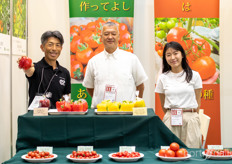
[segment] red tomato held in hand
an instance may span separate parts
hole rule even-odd
[[[203,81],[204,80],[208,79],[215,74],[216,70],[216,65],[214,61],[211,57],[208,56],[204,56],[198,59],[194,62],[193,61],[192,66],[191,68],[199,73]]]
[[[169,42],[173,41],[178,42],[182,46],[184,50],[186,50],[190,48],[192,43],[190,36],[188,32],[185,28],[179,27],[175,27],[173,28],[169,31],[169,32],[167,36],[167,42]]]
[[[165,157],[175,157],[175,152],[172,150],[170,149],[166,151]]]
[[[173,142],[173,143],[170,144],[170,149],[174,151],[175,151],[179,150],[179,146],[180,147],[178,143]]]
[[[161,156],[165,157],[166,151],[168,150],[164,149],[160,149],[159,152],[159,156]]]
[[[28,57],[25,56],[21,57],[21,59],[19,61],[18,65],[20,69],[28,70],[31,66],[32,64],[32,60]]]

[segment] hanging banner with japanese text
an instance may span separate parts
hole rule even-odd
[[[119,41],[119,48],[123,49],[127,51],[133,52],[133,41],[132,37],[133,29],[134,4],[134,0],[69,0],[70,26],[70,55],[71,67],[70,71],[72,88],[71,86],[71,98],[74,100],[82,99],[86,99],[90,108],[91,102],[91,96],[87,93],[86,89],[82,84],[87,66],[88,62],[91,58],[104,50],[104,46],[101,40],[101,34],[102,26],[104,23],[109,21],[117,23],[119,27],[120,38]]]
[[[221,144],[220,113],[220,73],[219,50],[219,0],[154,0],[155,34],[155,54],[159,60],[157,68],[160,68],[159,75],[162,71],[163,46],[168,42],[175,41],[181,44],[186,53],[188,62],[191,69],[197,71],[200,75],[202,79],[203,85],[201,96],[201,109],[204,109],[204,114],[208,115],[211,119],[207,137],[207,143],[205,144],[217,145]],[[163,113],[160,102],[159,96],[156,92],[155,102],[156,100],[155,108],[156,114],[163,118],[164,113]]]

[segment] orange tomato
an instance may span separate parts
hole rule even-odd
[[[168,149],[165,154],[165,157],[175,157],[175,152],[172,150]]]
[[[130,44],[131,38],[131,34],[127,31],[125,31],[121,33],[120,32],[120,36],[119,43],[124,42],[129,42]]]
[[[163,50],[158,50],[157,52],[160,57],[163,57]]]
[[[79,46],[76,52],[76,57],[77,61],[79,61],[83,64],[87,64],[89,60],[93,57],[93,50],[86,44],[81,44],[80,48]]]
[[[182,148],[178,150],[177,149],[176,156],[177,157],[186,157],[188,153],[186,149]]]
[[[161,156],[165,157],[166,153],[167,150],[165,149],[160,149],[159,152],[159,156]]]
[[[170,149],[174,151],[180,150],[179,149],[180,147],[178,143],[174,142],[170,144]]]
[[[76,53],[76,52],[78,48],[82,42],[81,37],[80,36],[77,36],[73,37],[73,38],[70,44],[70,50],[72,53]]]
[[[216,70],[216,65],[214,61],[211,57],[207,56],[204,56],[198,59],[194,62],[193,61],[192,68],[193,70],[197,71],[200,75],[203,81],[204,80],[208,79],[215,74]]]

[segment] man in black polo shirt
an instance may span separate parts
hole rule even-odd
[[[68,96],[70,94],[71,90],[71,84],[69,71],[65,68],[61,66],[57,60],[57,59],[60,55],[64,41],[62,34],[58,31],[46,31],[41,37],[41,43],[42,43],[40,47],[43,52],[44,52],[45,56],[39,62],[32,64],[30,68],[28,70],[24,70],[25,73],[29,83],[29,105],[31,104],[35,97],[35,96],[40,95],[45,95],[49,100],[50,98],[51,106],[50,108],[56,108],[56,101],[59,101],[62,97],[66,95]]]

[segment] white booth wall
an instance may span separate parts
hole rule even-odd
[[[15,145],[17,137],[17,119],[18,115],[25,113],[27,104],[27,83],[23,71],[18,69],[16,61],[20,54],[14,55],[0,54],[0,102],[1,106],[0,109],[0,129],[1,133],[0,138],[0,162],[10,159],[15,153]],[[69,5],[68,0],[42,0],[38,1],[32,0],[28,0],[28,56],[32,58],[35,61],[39,61],[44,55],[40,49],[40,38],[43,32],[50,30],[58,30],[63,34],[65,41],[62,52],[58,60],[60,64],[69,69],[70,65],[69,36]],[[154,64],[159,58],[155,56],[154,45],[154,0],[135,0],[134,29],[134,52],[139,58],[144,67],[145,70],[149,77],[149,80],[145,84],[144,98],[148,107],[155,108],[155,97],[154,92],[155,84],[155,80],[158,68],[154,68]],[[232,35],[231,29],[232,25],[232,21],[228,21],[232,18],[232,0],[220,0],[220,62],[221,82],[220,86],[221,100],[221,126],[222,144],[226,147],[232,147],[232,141],[229,136],[232,136],[232,130],[230,130],[232,111],[229,107],[232,106],[232,87],[231,82],[232,78],[230,73],[232,56],[230,50],[230,46]]]

